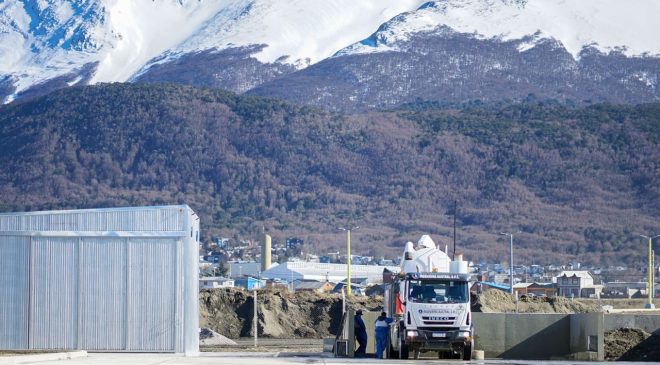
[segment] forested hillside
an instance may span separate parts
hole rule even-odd
[[[323,252],[342,250],[344,237],[336,228],[350,223],[362,227],[353,233],[353,248],[357,254],[398,254],[404,241],[417,239],[421,233],[431,233],[442,246],[451,244],[453,201],[458,201],[458,249],[470,258],[507,261],[508,243],[498,232],[516,231],[515,248],[521,263],[562,263],[571,259],[605,265],[621,263],[638,264],[644,260],[644,243],[635,235],[659,228],[660,203],[660,104],[633,106],[598,105],[584,108],[534,101],[513,105],[469,105],[458,108],[442,108],[420,102],[398,110],[345,115],[294,106],[283,102],[184,86],[107,84],[62,90],[34,100],[0,107],[0,210],[7,211],[187,203],[200,215],[205,239],[221,236],[258,240],[263,226],[278,240],[293,236],[305,239],[305,251]]]

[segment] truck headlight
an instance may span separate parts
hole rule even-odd
[[[458,338],[462,338],[469,342],[470,339],[470,332],[468,331],[459,331],[457,335]]]
[[[418,333],[416,332],[418,331],[410,330],[408,331],[407,332],[407,337],[416,337]]]

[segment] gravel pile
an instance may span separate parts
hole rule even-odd
[[[596,312],[601,310],[597,302],[589,302],[560,297],[542,297],[520,296],[518,304],[518,313],[581,313]],[[473,295],[472,300],[472,309],[474,312],[495,313],[516,312],[516,305],[514,296],[501,290],[489,289],[478,295]]]
[[[624,328],[605,332],[605,360],[659,362],[660,360],[660,336],[650,334],[641,329],[631,328]]]
[[[342,300],[340,294],[322,294],[307,292],[292,292],[271,290],[273,291],[258,291],[258,325],[259,337],[278,338],[314,338],[319,339],[335,335],[340,324],[342,313]],[[234,339],[253,336],[253,300],[252,293],[237,289],[211,289],[200,291],[200,326],[208,328],[228,338]],[[356,309],[381,310],[383,297],[375,296],[368,297],[352,296],[350,306]]]
[[[236,342],[208,328],[202,328],[200,331],[200,346],[219,346],[228,345],[230,346],[238,344]]]

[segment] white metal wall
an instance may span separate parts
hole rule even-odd
[[[28,348],[28,304],[29,282],[28,268],[29,250],[29,237],[6,236],[1,238],[2,242],[0,246],[0,348],[11,349]]]
[[[176,242],[171,240],[147,239],[131,240],[129,247],[129,255],[130,259],[129,270],[128,299],[128,327],[127,350],[170,351],[175,350],[175,339],[177,331],[176,322],[180,323],[180,314],[177,310],[177,301],[176,290],[180,276],[177,272]]]
[[[174,206],[130,209],[51,212],[0,215],[0,349],[80,349],[106,351],[198,352],[198,294],[197,255],[199,223],[195,214],[186,206]],[[144,227],[161,229],[164,231],[146,231]],[[137,232],[123,229],[142,229]]]
[[[127,316],[126,312],[127,290],[127,262],[128,238],[105,238],[88,237],[81,239],[79,256],[80,260],[80,292],[85,294],[80,297],[80,318],[79,323],[80,347],[89,350],[122,350],[127,348],[126,341],[126,330]]]
[[[78,307],[78,261],[77,238],[32,237],[32,244],[30,306],[30,324],[29,328],[30,348],[41,349],[73,349],[78,347],[77,339]]]

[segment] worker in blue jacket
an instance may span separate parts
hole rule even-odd
[[[389,327],[393,320],[392,318],[386,316],[386,312],[382,312],[380,316],[376,319],[375,324],[376,353],[376,358],[381,359],[383,356],[383,354],[389,344]]]
[[[364,313],[360,309],[355,312],[354,321],[355,337],[359,345],[359,346],[355,352],[355,357],[364,357],[366,353],[366,349],[368,337],[365,324],[361,317]]]

